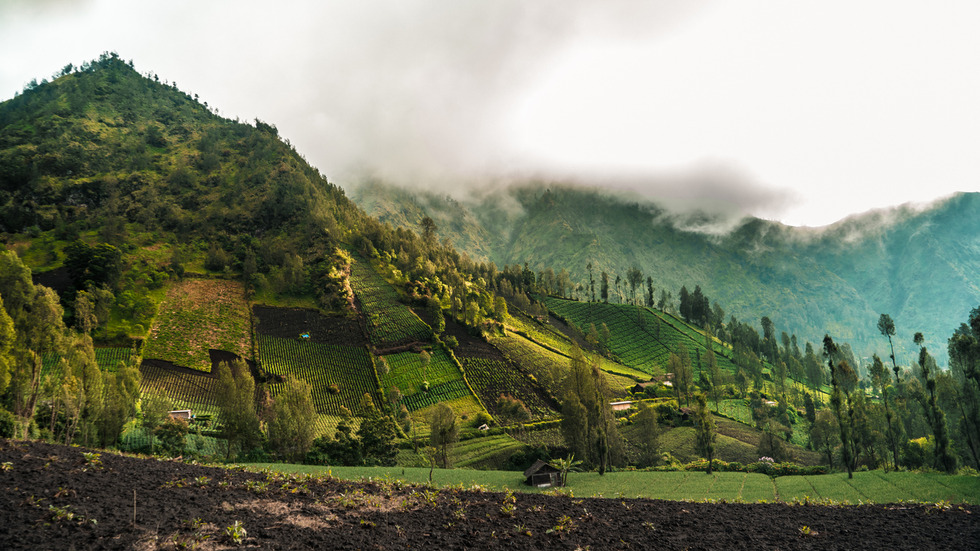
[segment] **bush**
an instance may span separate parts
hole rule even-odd
[[[0,408],[0,437],[5,438],[10,438],[14,437],[17,425],[17,421],[14,414],[5,409]]]

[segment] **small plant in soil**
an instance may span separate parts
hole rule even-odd
[[[225,532],[226,537],[233,543],[236,545],[241,545],[247,537],[247,531],[240,521],[236,521],[230,526],[226,527]]]
[[[101,453],[89,452],[83,452],[82,454],[85,460],[85,464],[93,468],[102,468]]]
[[[14,468],[12,462],[7,461],[9,462],[6,462],[0,463],[0,471],[10,471]]]
[[[555,526],[547,530],[546,533],[551,534],[553,533],[561,535],[570,532],[574,527],[574,522],[572,521],[571,517],[567,515],[563,515]]]
[[[516,498],[511,490],[507,490],[504,497],[502,505],[500,509],[500,513],[505,517],[510,517],[514,516],[516,509]]]

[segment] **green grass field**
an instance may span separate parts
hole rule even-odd
[[[577,497],[591,496],[660,499],[695,501],[701,500],[759,502],[793,502],[812,501],[856,504],[863,503],[893,503],[904,501],[931,503],[941,502],[980,504],[980,477],[974,476],[903,472],[884,473],[879,471],[859,472],[850,481],[844,473],[810,476],[792,476],[772,478],[758,473],[706,473],[693,471],[659,472],[616,471],[601,476],[594,472],[569,474],[567,489]],[[330,474],[341,479],[390,478],[412,483],[428,483],[429,469],[420,467],[326,467],[285,464],[250,464],[250,468],[290,473]],[[535,493],[543,490],[524,486],[521,472],[507,471],[481,471],[465,469],[435,469],[432,482],[438,486],[471,486],[478,484],[488,489],[500,491],[506,489]]]

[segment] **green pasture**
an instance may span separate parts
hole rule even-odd
[[[946,475],[927,473],[870,471],[856,473],[850,481],[844,473],[808,476],[790,476],[773,478],[757,473],[717,472],[710,474],[694,471],[655,472],[617,471],[600,476],[597,472],[569,473],[567,490],[577,497],[642,498],[693,501],[708,500],[736,502],[812,502],[857,504],[861,503],[940,502],[980,504],[980,477],[967,475]],[[330,475],[342,479],[393,479],[411,483],[428,483],[430,470],[423,467],[336,467],[281,464],[249,464],[252,469],[269,469],[276,472]],[[466,469],[435,469],[432,475],[433,484],[440,487],[453,486],[470,487],[477,484],[487,489],[501,491],[507,489],[532,493],[543,491],[523,485],[522,473],[513,471],[482,471]]]

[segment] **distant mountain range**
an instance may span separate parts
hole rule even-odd
[[[896,349],[899,362],[910,365],[917,356],[912,334],[922,332],[931,351],[945,364],[947,339],[980,301],[980,193],[960,193],[921,210],[906,206],[860,214],[822,228],[793,227],[755,218],[745,218],[724,234],[697,230],[718,222],[709,215],[674,214],[653,203],[639,201],[597,189],[532,183],[517,185],[468,201],[371,182],[349,191],[350,197],[370,215],[398,226],[417,228],[423,215],[436,221],[437,234],[474,258],[493,262],[498,266],[527,263],[533,271],[567,269],[573,282],[588,285],[587,265],[591,262],[597,278],[601,270],[622,278],[633,264],[652,279],[657,295],[664,288],[676,299],[683,285],[690,291],[697,285],[729,315],[758,324],[761,316],[769,316],[776,325],[777,337],[783,330],[818,348],[824,333],[851,344],[857,356],[867,359],[875,352],[887,359],[888,340],[876,329],[879,315],[886,312],[896,321]]]

